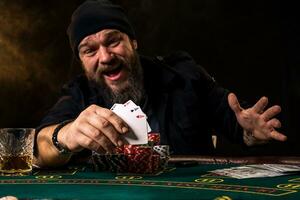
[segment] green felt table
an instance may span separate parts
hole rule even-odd
[[[224,158],[220,159],[212,158],[209,163],[202,159],[195,159],[185,158],[170,163],[169,167],[164,172],[154,175],[145,175],[119,174],[107,172],[94,172],[88,167],[70,167],[66,169],[48,170],[43,170],[35,169],[32,175],[28,176],[20,176],[16,177],[0,176],[0,197],[10,195],[18,197],[20,199],[121,199],[131,199],[211,199],[215,200],[254,199],[300,199],[300,174],[268,178],[235,179],[227,177],[217,176],[209,172],[211,170],[229,167],[243,164],[258,163],[264,163],[260,161],[249,162],[249,159],[237,160],[233,162],[229,159]],[[288,163],[281,159],[280,163]],[[272,163],[275,163],[273,158]]]

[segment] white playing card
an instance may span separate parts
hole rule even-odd
[[[238,167],[234,167],[225,169],[221,169],[210,171],[212,172],[220,175],[227,176],[240,179],[250,178],[267,177],[281,176],[284,175],[283,173],[272,171],[264,169],[255,168],[255,167],[244,166],[240,166]]]
[[[151,132],[152,130],[148,122],[146,120],[147,129],[147,133]]]
[[[127,109],[134,113],[143,114],[146,116],[146,120],[147,119],[147,116],[146,115],[142,110],[139,105],[138,107],[132,100],[130,100],[123,104],[125,108]],[[147,129],[147,133],[151,132],[152,130],[148,122],[146,121]]]
[[[268,170],[273,171],[285,173],[296,172],[300,172],[300,166],[296,165],[284,164],[264,164],[260,165],[259,164],[255,165],[247,165],[247,166],[259,168]]]
[[[137,106],[132,100],[128,100],[127,102],[123,104],[125,108],[126,106],[128,108],[129,106],[129,108],[133,107],[137,107]]]
[[[130,100],[123,104],[123,105],[126,109],[133,113],[144,114],[145,116],[145,114],[141,109],[140,107],[135,104],[132,100]]]
[[[120,107],[124,105],[122,104],[115,103],[111,108],[110,110],[113,110],[117,108],[115,107]]]
[[[148,134],[147,128],[147,124],[146,115],[140,109],[130,109],[129,104],[132,104],[127,102],[124,104],[115,104],[111,109],[111,110],[126,122],[131,129],[133,131],[131,131],[125,135],[124,134],[125,141],[126,139],[129,144],[146,144],[148,143],[148,139],[147,132]],[[134,107],[134,106],[135,105],[131,106]]]

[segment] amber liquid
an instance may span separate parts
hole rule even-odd
[[[32,157],[30,156],[26,156],[1,156],[0,159],[0,172],[5,173],[12,173],[10,174],[17,173],[27,173],[31,171],[32,169]]]

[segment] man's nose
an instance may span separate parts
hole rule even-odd
[[[114,56],[112,52],[111,53],[107,47],[100,47],[98,51],[99,61],[102,64],[109,64],[112,60]]]

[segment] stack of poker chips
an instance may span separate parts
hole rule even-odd
[[[169,145],[159,145],[160,141],[160,137],[159,133],[148,133],[148,145],[125,145],[122,147],[116,147],[116,154],[99,154],[94,151],[92,156],[94,165],[96,171],[108,171],[122,173],[145,174],[155,174],[164,170],[167,166],[168,161],[169,157]]]

